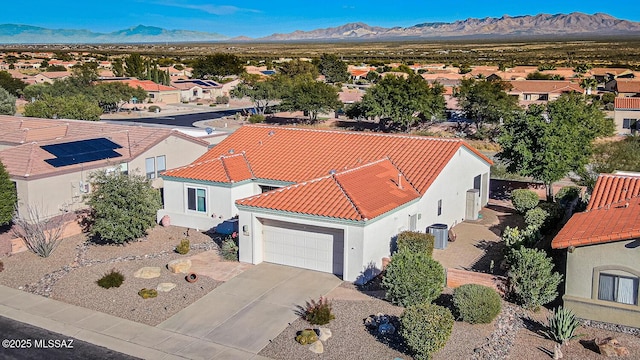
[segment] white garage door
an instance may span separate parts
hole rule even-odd
[[[342,275],[343,271],[344,239],[342,230],[322,227],[303,225],[266,219],[262,219],[263,227],[264,255],[264,261],[291,266]]]

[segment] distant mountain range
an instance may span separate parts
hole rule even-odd
[[[470,39],[486,39],[504,37],[512,38],[554,36],[601,36],[640,35],[640,23],[620,19],[601,13],[591,15],[575,12],[568,14],[543,14],[511,17],[507,15],[500,18],[471,18],[450,23],[441,22],[417,24],[413,26],[388,28],[371,26],[363,23],[351,23],[336,27],[272,35],[254,39],[242,36],[234,38],[230,38],[221,34],[183,30],[171,30],[141,25],[127,29],[108,33],[98,33],[87,30],[57,29],[49,29],[25,25],[5,24],[0,26],[0,43],[9,44],[66,44],[89,43],[125,43],[202,42],[225,41],[235,42],[252,41],[336,41],[352,40],[365,41],[415,39],[445,39],[449,38]]]
[[[50,29],[26,25],[2,24],[0,28],[0,43],[5,44],[67,44],[90,43],[144,43],[183,42],[200,41],[205,42],[227,40],[228,37],[220,34],[183,30],[169,30],[157,27],[139,25],[134,27],[109,33],[99,33],[86,30],[62,29]]]

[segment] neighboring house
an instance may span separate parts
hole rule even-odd
[[[46,83],[52,84],[55,80],[62,80],[67,78],[71,76],[71,72],[67,71],[57,71],[55,72],[44,72],[37,74],[34,76],[36,85],[37,84]]]
[[[640,80],[616,79],[615,82],[615,89],[618,97],[640,97]]]
[[[616,174],[602,174],[598,179],[586,211],[573,215],[552,242],[552,249],[567,249],[564,305],[581,318],[635,327],[640,327],[640,308],[638,298],[638,290],[640,275],[640,173],[620,173]]]
[[[640,97],[628,98],[623,98],[617,97],[614,101],[614,120],[616,128],[616,133],[621,135],[636,134],[640,129]]]
[[[219,96],[223,96],[223,86],[211,80],[189,79],[191,80],[176,80],[171,82],[172,86],[180,90],[181,101],[193,101],[201,99],[208,99],[215,100]]]
[[[519,80],[515,81],[508,81],[512,88],[506,92],[509,94],[517,97],[521,105],[527,106],[534,103],[545,103],[556,99],[564,93],[569,93],[574,92],[582,94],[586,91],[581,88],[579,84],[570,81],[546,80]]]
[[[343,104],[352,104],[361,101],[365,93],[362,89],[354,88],[342,87],[340,92],[338,93],[339,99]]]
[[[175,87],[158,84],[150,80],[141,80],[133,78],[120,78],[118,79],[105,79],[101,81],[111,81],[124,83],[134,88],[140,87],[146,91],[148,95],[148,102],[155,103],[175,104],[180,102],[181,91]]]
[[[395,236],[403,230],[425,231],[431,225],[444,224],[448,227],[477,216],[477,210],[487,203],[489,176],[491,161],[462,140],[403,135],[303,129],[245,125],[232,134],[190,165],[164,172],[165,208],[158,213],[158,219],[168,214],[172,224],[201,229],[209,229],[234,216],[239,216],[239,257],[242,262],[257,264],[265,261],[337,274],[347,281],[363,281],[378,273],[382,267],[382,259],[389,256]]]
[[[47,216],[56,214],[60,211],[71,211],[84,208],[83,195],[91,191],[89,184],[89,176],[93,171],[103,169],[119,169],[126,172],[138,172],[153,180],[153,187],[163,188],[163,181],[157,176],[163,170],[188,164],[207,151],[209,142],[190,136],[178,131],[160,128],[118,125],[78,120],[58,120],[4,116],[0,116],[0,126],[3,130],[0,134],[0,157],[17,189],[18,197],[18,212],[23,213],[27,205],[41,207]]]

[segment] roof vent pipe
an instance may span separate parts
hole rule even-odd
[[[401,178],[402,178],[400,173],[398,173],[398,188],[401,190],[403,190],[403,184],[402,186]]]

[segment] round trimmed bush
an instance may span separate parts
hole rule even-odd
[[[489,287],[476,284],[467,284],[459,287],[454,290],[453,303],[457,312],[459,319],[472,324],[483,323],[490,323],[500,313],[501,307],[501,299],[499,294],[493,289]]]
[[[445,277],[444,269],[441,264],[431,258],[431,256],[425,252],[416,252],[406,249],[402,249],[393,255],[390,262],[385,270],[385,274],[382,280],[382,285],[386,291],[386,297],[394,304],[401,306],[408,306],[433,301],[440,295],[444,287]]]
[[[538,195],[534,192],[530,190],[526,189],[517,189],[512,191],[511,196],[513,205],[516,210],[517,211],[522,214],[526,213],[529,210],[534,208],[538,205],[539,201]]]
[[[531,209],[526,212],[524,218],[526,225],[538,230],[542,229],[543,225],[549,220],[550,215],[547,211],[540,207],[535,208]]]
[[[430,256],[432,255],[434,247],[434,237],[432,234],[416,232],[412,231],[405,231],[398,234],[397,239],[397,250],[406,249],[415,252],[426,252]]]
[[[400,321],[401,323],[400,334],[405,340],[410,349],[415,353],[415,359],[420,360],[427,360],[431,358],[431,354],[439,350],[445,346],[450,336],[454,322],[453,316],[447,308],[429,303],[424,303],[407,307],[401,316]]]

